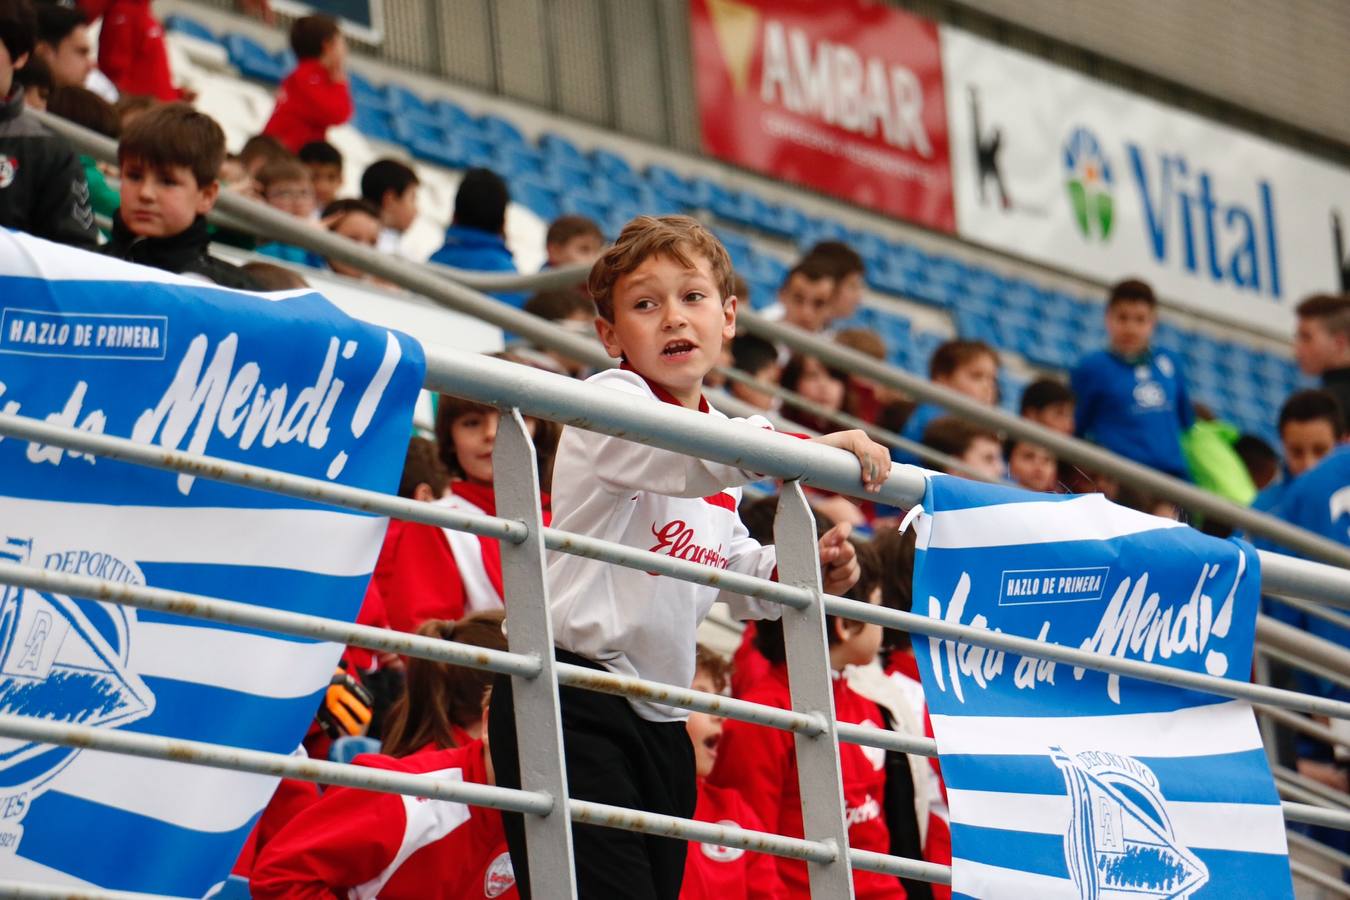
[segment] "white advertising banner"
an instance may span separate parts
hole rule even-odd
[[[1132,94],[949,27],[941,31],[958,233],[966,239],[1106,282],[1130,276],[1144,277],[1165,299],[1270,332],[1289,333],[1295,305],[1309,293],[1338,290],[1340,266],[1336,221],[1350,213],[1350,172],[1292,150]]]

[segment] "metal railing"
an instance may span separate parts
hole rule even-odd
[[[952,390],[822,338],[742,309],[737,320],[750,332],[818,358],[828,364],[943,407],[962,418],[1024,440],[1040,444],[1059,457],[1086,468],[1111,475],[1125,484],[1308,556],[1350,568],[1350,549],[1269,515],[1236,504],[1092,444],[985,405]],[[481,319],[548,349],[558,351],[597,369],[615,365],[596,342],[480,294],[479,290],[528,291],[579,283],[586,274],[581,266],[529,275],[511,275],[463,271],[437,265],[420,265],[386,255],[332,233],[298,223],[293,217],[253,199],[226,191],[221,193],[212,215],[272,240],[279,240],[348,264],[450,308]],[[46,113],[36,113],[44,123],[70,140],[79,151],[108,162],[116,160],[116,141]],[[742,415],[754,411],[740,403],[723,404],[727,411]]]

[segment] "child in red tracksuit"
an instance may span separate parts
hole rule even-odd
[[[801,803],[792,733],[733,720],[726,723],[711,781],[715,784],[739,790],[771,832],[800,838],[803,834]],[[885,751],[841,742],[839,752],[850,847],[882,853],[890,853],[890,835],[885,816]],[[882,728],[885,720],[876,704],[851,690],[842,674],[846,666],[864,666],[874,660],[882,637],[881,626],[851,622],[831,615],[827,621],[836,720]],[[747,691],[744,700],[784,709],[791,708],[781,624],[775,620],[758,622],[756,640],[761,653],[773,664],[768,675]],[[853,869],[853,881],[856,900],[902,900],[906,895],[898,877]],[[880,603],[879,572],[870,548],[862,547],[858,554],[862,573],[851,595],[875,604]],[[776,857],[777,868],[790,898],[810,898],[806,863]]]
[[[298,63],[296,68],[283,82],[278,92],[276,106],[262,133],[277,138],[291,153],[296,154],[308,143],[326,140],[328,128],[345,123],[353,114],[353,103],[345,71],[347,46],[336,19],[326,15],[311,15],[299,19],[292,25],[290,41]]]
[[[259,900],[343,896],[392,900],[464,900],[468,898],[516,898],[515,879],[498,811],[454,802],[336,787],[298,814],[261,849],[250,878],[251,894]],[[353,764],[482,784],[496,783],[484,740],[484,705],[490,674],[445,664],[409,659],[406,691],[392,713],[383,754],[358,755]],[[458,623],[431,621],[423,624],[422,634],[493,649],[506,649],[501,612],[473,615]]]
[[[785,896],[773,856],[709,844],[690,844],[679,900],[782,900]],[[693,745],[697,780],[697,801],[694,820],[763,831],[763,824],[748,803],[734,790],[709,784],[707,780],[717,759],[717,748],[722,732],[723,719],[705,713],[691,712],[685,724]],[[697,651],[693,689],[713,693],[724,693],[730,683],[727,662],[700,644]]]
[[[100,16],[104,16],[99,38],[98,67],[112,82],[122,95],[153,97],[161,101],[170,102],[181,99],[183,93],[173,85],[163,27],[150,10],[152,0],[78,0],[78,6],[91,23]]]
[[[428,618],[457,619],[469,612],[504,608],[500,546],[498,540],[424,524],[392,520],[376,564],[374,578],[384,596],[389,626],[409,633]],[[400,496],[430,502],[465,513],[496,515],[492,455],[500,413],[495,408],[442,395],[437,416],[438,445],[420,437],[411,439],[400,488]]]

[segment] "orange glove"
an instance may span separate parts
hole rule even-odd
[[[359,736],[364,734],[372,718],[373,696],[353,675],[349,674],[344,665],[339,665],[336,669],[316,717],[319,724],[327,735],[334,739],[344,736]]]

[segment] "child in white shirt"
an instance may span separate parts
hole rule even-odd
[[[736,307],[729,256],[714,236],[690,217],[670,216],[633,219],[593,268],[588,284],[599,313],[596,329],[610,356],[623,361],[621,368],[596,374],[588,381],[627,394],[633,402],[667,402],[725,419],[702,395],[703,380],[735,333]],[[571,427],[564,429],[554,463],[553,527],[768,579],[776,574],[775,552],[750,538],[737,513],[742,485],[760,479],[757,473]],[[548,575],[555,644],[560,661],[686,687],[695,675],[696,629],[716,599],[726,600],[741,618],[777,618],[778,605],[675,579],[559,553],[551,553]],[[571,797],[688,818],[696,803],[694,756],[683,722],[686,713],[671,706],[563,687],[559,694]],[[684,868],[686,842],[590,825],[573,826],[579,897],[677,899]],[[509,677],[498,676],[490,716],[490,742],[499,785],[520,786]],[[846,525],[831,530],[819,542],[825,592],[842,594],[858,579],[858,568]],[[849,450],[859,457],[866,489],[878,490],[890,471],[889,451],[856,430],[816,438],[820,443]],[[530,897],[522,817],[507,815],[505,823],[522,897]],[[743,427],[772,429],[766,419],[743,420]]]

